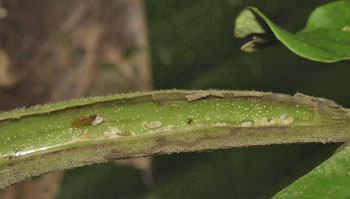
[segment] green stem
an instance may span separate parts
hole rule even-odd
[[[292,143],[323,142],[344,142],[350,140],[350,117],[349,110],[343,108],[331,101],[299,94],[292,96],[282,94],[247,91],[217,91],[213,90],[203,91],[168,90],[89,98],[76,100],[0,113],[0,188],[43,173],[118,159],[123,159],[157,154],[185,152],[260,145]]]

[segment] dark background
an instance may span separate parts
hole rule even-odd
[[[296,55],[280,44],[258,52],[252,53],[241,52],[239,47],[249,40],[233,38],[235,19],[244,7],[252,5],[257,7],[277,24],[289,31],[294,32],[301,30],[306,23],[308,15],[318,6],[331,1],[279,1],[275,0],[261,1],[211,1],[207,0],[177,1],[170,0],[160,1],[152,0],[146,2],[154,86],[155,89],[169,89],[173,88],[190,89],[232,89],[270,91],[291,94],[298,92],[332,99],[344,106],[349,107],[349,81],[347,77],[350,65],[343,62],[331,64],[326,64],[307,60]],[[269,198],[284,187],[309,171],[333,153],[338,144],[307,144],[301,145],[296,144],[281,146],[265,146],[198,153],[166,155],[157,156],[153,158],[154,187],[149,190],[142,187],[136,179],[124,188],[125,184],[118,180],[133,179],[135,174],[121,175],[113,169],[116,174],[110,178],[111,183],[117,183],[111,193],[124,196],[120,198],[136,198],[140,197],[151,198]],[[91,179],[82,169],[77,169],[68,172],[73,176],[64,178],[63,189],[59,198],[65,198],[69,194],[63,191],[73,184],[71,178],[76,175],[84,175],[84,182],[91,180],[89,186],[95,186],[95,179]],[[105,168],[101,165],[97,165],[93,168],[100,172]],[[83,195],[83,199],[88,197],[92,192]],[[124,168],[119,168],[122,174]],[[105,192],[104,187],[100,192]]]
[[[307,60],[296,55],[279,43],[268,48],[252,53],[240,52],[240,47],[250,39],[234,39],[233,32],[236,18],[241,10],[248,6],[254,6],[258,8],[274,22],[281,27],[291,32],[296,32],[304,27],[310,13],[317,7],[332,1],[328,0],[296,1],[260,0],[223,0],[219,1],[203,0],[180,1],[170,0],[144,0],[146,22],[148,29],[148,42],[153,78],[153,89],[228,89],[270,91],[291,94],[301,92],[310,95],[331,99],[345,107],[350,107],[349,79],[347,74],[350,72],[349,63],[343,62],[328,64]],[[142,181],[143,172],[137,169],[112,163],[94,165],[66,171],[56,198],[146,198],[150,199],[169,198],[269,198],[286,186],[305,174],[330,156],[339,144],[294,144],[251,147],[198,153],[187,153],[168,155],[160,155],[153,157],[152,173],[153,177],[153,186],[146,186]]]

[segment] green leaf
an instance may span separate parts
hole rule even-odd
[[[337,153],[307,174],[280,192],[275,195],[274,198],[338,198],[338,199],[350,197],[350,188],[349,190],[350,182],[350,147],[346,147],[343,151]]]
[[[296,54],[302,57],[316,61],[325,62],[329,63],[344,60],[350,60],[350,1],[337,1],[319,7],[313,11],[308,20],[306,27],[297,33],[293,34],[279,27],[275,24],[256,8],[250,7],[244,9],[236,19],[235,36],[241,38],[253,34],[253,40],[242,46],[242,50],[250,52],[258,49],[260,44],[266,42],[266,35],[270,30],[277,39],[283,43],[286,47]]]

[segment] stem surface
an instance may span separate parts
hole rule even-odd
[[[209,150],[236,147],[275,144],[316,142],[345,142],[350,140],[350,116],[349,111],[329,100],[307,96],[299,93],[293,96],[283,94],[249,91],[218,91],[214,90],[200,91],[168,90],[88,98],[40,106],[0,113],[0,188],[43,173],[102,162],[158,154]]]

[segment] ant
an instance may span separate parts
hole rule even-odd
[[[192,118],[189,118],[187,121],[188,124],[192,124],[193,122]]]
[[[130,136],[132,134],[129,132],[124,132],[119,135],[123,136]]]
[[[79,127],[85,125],[89,125],[95,120],[97,116],[94,114],[92,115],[91,115],[88,117],[75,120],[70,124],[74,127]]]

